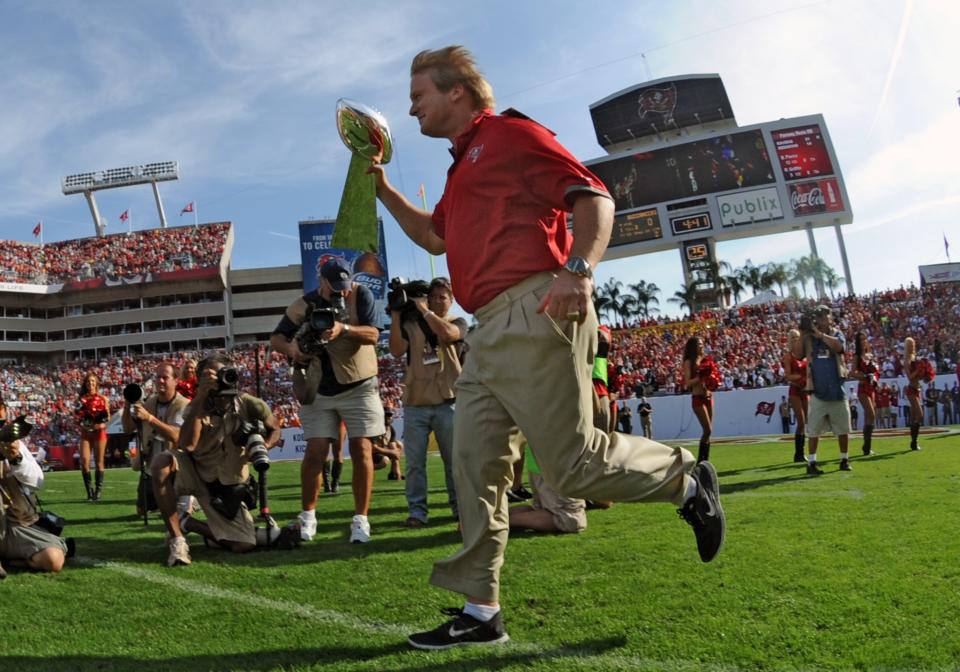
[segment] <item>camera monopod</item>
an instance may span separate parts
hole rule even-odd
[[[258,477],[258,491],[260,507],[260,514],[264,521],[266,526],[266,538],[267,546],[270,546],[272,530],[274,526],[274,522],[271,516],[268,501],[268,485],[267,472],[269,468],[269,462],[268,462],[257,467]]]
[[[146,490],[148,483],[146,469],[146,457],[143,450],[142,431],[142,421],[138,419],[133,419],[137,429],[135,433],[135,447],[140,462],[138,490],[137,497],[141,507],[144,527],[148,525],[148,499]],[[140,401],[143,395],[143,389],[135,383],[130,383],[123,388],[123,396],[130,406]]]

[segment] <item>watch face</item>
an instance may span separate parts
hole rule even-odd
[[[589,264],[583,258],[577,257],[569,257],[564,267],[572,273],[585,277],[589,277],[591,274],[591,270]]]

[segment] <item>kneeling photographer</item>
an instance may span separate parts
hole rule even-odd
[[[316,505],[320,489],[320,476],[332,443],[338,439],[341,420],[346,426],[352,465],[352,486],[355,514],[351,522],[350,543],[367,543],[370,538],[370,525],[367,516],[371,499],[373,478],[372,439],[385,433],[384,418],[379,395],[378,364],[375,346],[379,337],[378,321],[373,294],[367,287],[352,281],[349,268],[341,259],[331,259],[321,267],[319,288],[292,302],[271,337],[271,347],[292,359],[294,370],[294,391],[301,404],[300,417],[307,445],[301,468],[301,493],[302,509],[299,518],[302,540],[310,540],[316,533]]]
[[[443,462],[448,500],[454,518],[459,519],[452,469],[452,456],[455,384],[460,374],[463,343],[467,330],[466,320],[448,314],[454,300],[450,283],[446,277],[436,277],[429,283],[418,281],[404,283],[398,279],[391,281],[388,305],[391,314],[390,351],[394,357],[406,356],[403,399],[404,411],[403,439],[406,456],[405,492],[408,503],[407,527],[419,528],[428,522],[426,457],[430,432],[434,432]]]
[[[169,535],[169,566],[190,564],[189,547],[183,535],[186,531],[198,533],[208,542],[234,552],[243,553],[276,541],[282,533],[269,518],[263,505],[265,472],[270,467],[267,453],[280,439],[280,430],[267,404],[259,398],[238,392],[239,374],[226,354],[216,353],[200,362],[196,395],[186,408],[178,449],[165,452],[154,458],[151,467],[156,499]],[[187,515],[177,516],[177,496],[196,496],[206,517],[206,523]],[[256,488],[247,464],[252,464],[260,478],[261,511],[266,517],[267,529],[257,530],[249,510],[256,508]]]
[[[0,430],[0,560],[39,571],[56,573],[62,569],[68,553],[68,542],[59,536],[63,520],[51,514],[39,514],[36,493],[43,485],[44,476],[41,468],[22,440],[33,427],[22,416],[13,421],[5,423]],[[0,565],[0,578],[7,576]]]
[[[123,390],[124,402],[122,424],[124,432],[137,434],[137,455],[131,462],[131,467],[141,473],[137,494],[137,514],[143,516],[145,525],[147,512],[158,510],[148,469],[151,462],[156,456],[177,446],[184,413],[189,400],[177,391],[178,379],[177,369],[170,362],[164,361],[157,365],[155,380],[156,393],[143,398],[143,389],[138,385],[130,383]]]

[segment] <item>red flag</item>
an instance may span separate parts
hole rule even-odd
[[[119,216],[119,220],[122,222],[126,222],[129,218],[128,210],[126,210]]]
[[[33,230],[33,234],[35,237],[39,237],[42,231],[42,221],[37,223]]]
[[[194,202],[190,202],[182,209],[180,215],[187,213],[191,213],[194,212]]]

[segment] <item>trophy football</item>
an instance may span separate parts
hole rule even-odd
[[[367,171],[373,161],[384,165],[392,159],[393,143],[387,121],[379,111],[360,103],[346,99],[339,99],[336,110],[336,123],[340,137],[352,153],[342,197],[335,225],[332,243],[334,247],[374,252],[378,252],[379,242],[376,208],[375,177]]]

